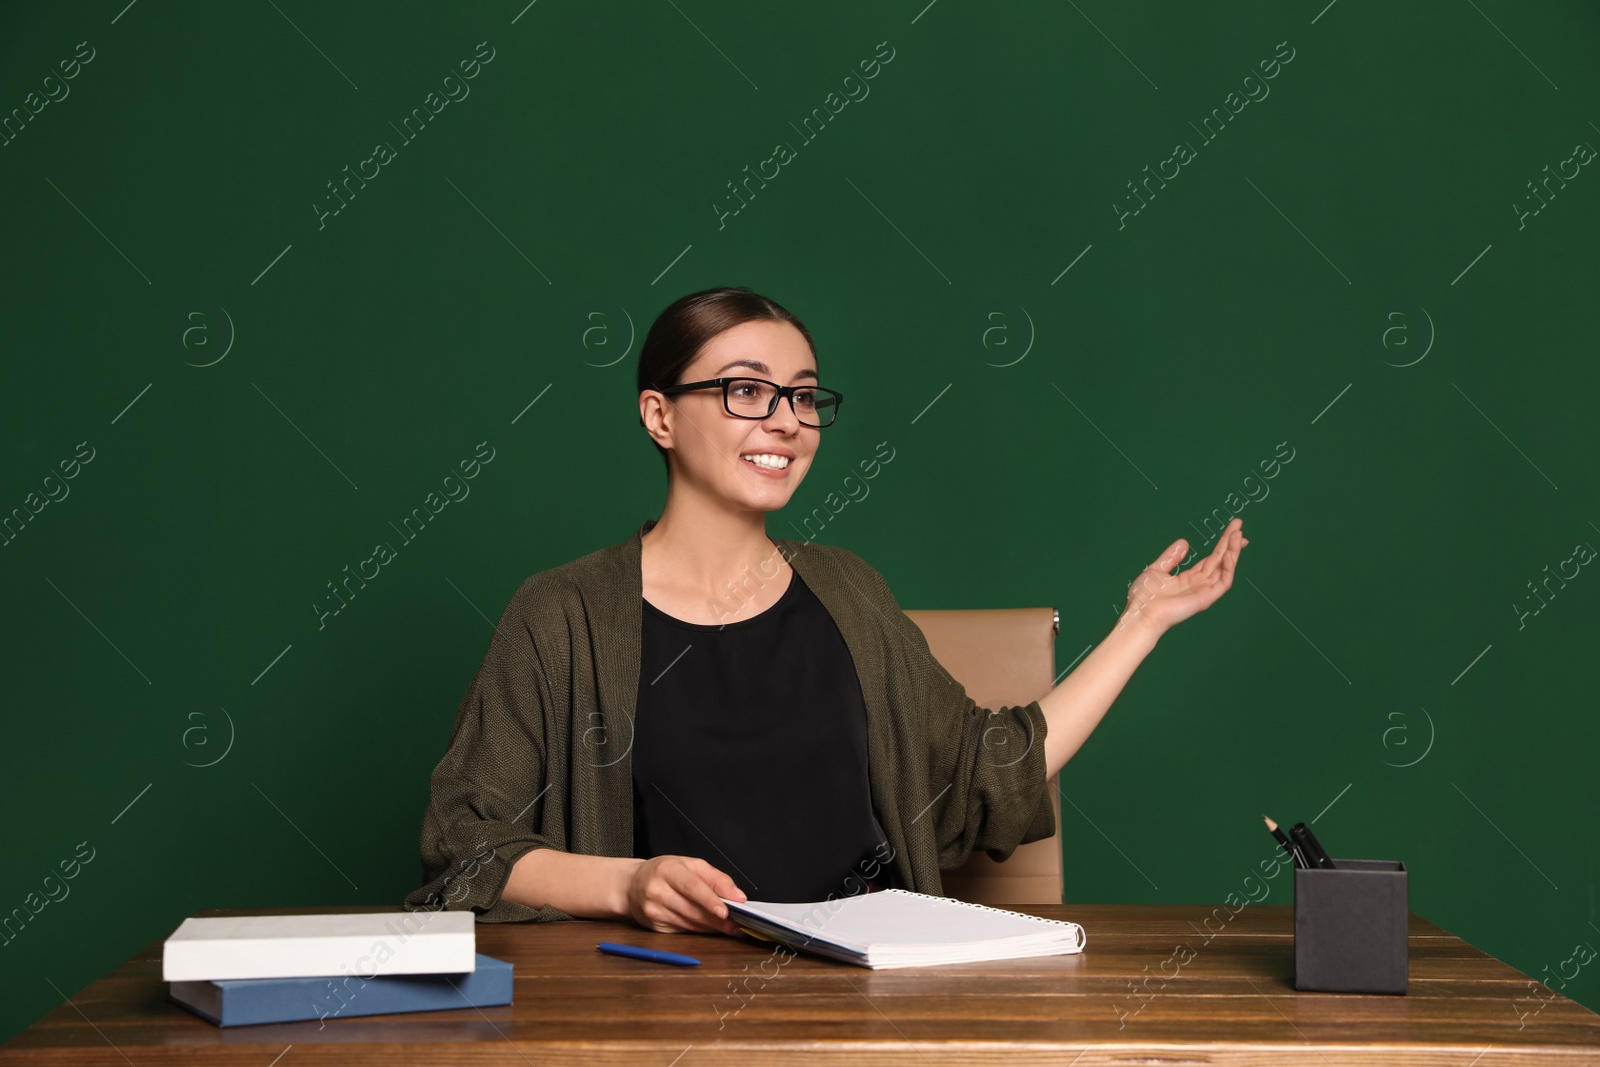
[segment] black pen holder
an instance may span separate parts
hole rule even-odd
[[[1408,926],[1407,875],[1403,863],[1392,861],[1334,859],[1335,868],[1296,868],[1294,872],[1294,915],[1295,989],[1316,991],[1403,994],[1408,990]]]

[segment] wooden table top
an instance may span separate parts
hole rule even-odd
[[[1079,922],[1088,936],[1083,953],[1033,959],[875,971],[805,956],[785,959],[770,946],[713,935],[662,935],[619,923],[478,924],[477,951],[514,963],[514,1004],[497,1007],[220,1029],[165,1000],[160,938],[0,1048],[0,1064],[248,1064],[254,1067],[409,1063],[539,1065],[859,1064],[1162,1065],[1315,1063],[1330,1066],[1382,1063],[1484,1067],[1514,1063],[1600,1064],[1600,1017],[1414,914],[1409,925],[1409,992],[1405,995],[1325,994],[1293,990],[1292,906],[1247,905],[1208,939],[1203,924],[1211,905],[1017,906],[1018,911]],[[596,942],[615,940],[696,956],[702,967],[673,967],[600,954]],[[397,908],[209,909],[202,915],[399,910]]]

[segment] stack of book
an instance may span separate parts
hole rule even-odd
[[[186,919],[164,943],[163,972],[170,1000],[219,1026],[334,1019],[343,1017],[510,1004],[512,997],[512,965],[475,952],[475,915],[469,911],[421,911],[417,912],[267,915]]]

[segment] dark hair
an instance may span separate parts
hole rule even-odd
[[[679,384],[681,374],[695,359],[705,344],[726,330],[749,321],[787,322],[802,334],[815,359],[815,347],[809,332],[799,319],[778,303],[745,287],[718,287],[689,294],[679,298],[662,311],[651,326],[640,352],[637,373],[637,392]],[[667,451],[652,441],[670,473]]]

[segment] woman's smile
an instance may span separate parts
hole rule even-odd
[[[741,460],[756,468],[759,472],[770,477],[779,478],[787,477],[792,458],[784,452],[758,452],[743,454]]]

